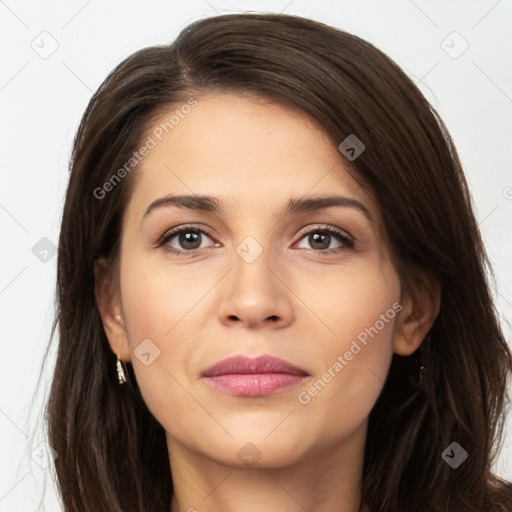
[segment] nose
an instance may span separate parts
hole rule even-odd
[[[286,284],[285,272],[283,268],[269,252],[263,251],[254,261],[246,260],[235,253],[233,259],[233,268],[228,275],[221,291],[221,298],[218,308],[219,320],[227,326],[233,327],[237,326],[252,329],[281,329],[294,321],[294,311],[292,301],[293,294]]]

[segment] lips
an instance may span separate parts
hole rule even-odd
[[[214,365],[203,372],[203,377],[214,389],[235,395],[256,397],[275,393],[281,390],[297,385],[309,376],[308,372],[282,359],[271,356],[265,355],[254,358],[243,356],[236,356],[225,359]]]
[[[263,355],[255,358],[244,356],[234,356],[223,360],[204,371],[202,376],[209,377],[215,377],[220,375],[235,374],[266,374],[275,373],[296,375],[301,376],[305,376],[310,375],[306,371],[282,359],[267,355]]]

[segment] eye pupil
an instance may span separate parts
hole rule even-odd
[[[316,249],[324,249],[329,247],[330,243],[330,235],[328,234],[324,234],[314,233],[310,235],[310,242],[313,248]],[[314,245],[317,243],[320,243],[320,247]],[[327,244],[326,242],[327,239]]]

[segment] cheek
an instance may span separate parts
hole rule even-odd
[[[196,431],[203,428],[197,417],[205,417],[205,411],[193,398],[198,391],[193,386],[197,384],[197,376],[191,372],[191,359],[197,351],[195,344],[198,339],[205,338],[205,332],[197,332],[205,318],[212,318],[211,311],[203,311],[208,303],[206,295],[220,278],[207,271],[201,278],[186,265],[172,267],[172,273],[167,264],[161,262],[154,264],[148,256],[133,251],[125,251],[126,256],[121,263],[121,293],[132,363],[138,385],[147,406],[153,415],[168,431],[183,428],[185,435],[193,424]]]
[[[359,362],[369,363],[370,359],[377,359],[392,349],[396,318],[401,306],[398,301],[400,293],[393,293],[393,288],[384,280],[380,280],[378,275],[369,284],[355,283],[351,289],[345,290],[347,293],[340,294],[337,304],[337,314],[332,323],[335,337],[342,342],[337,348],[357,354],[357,358]],[[351,360],[351,356],[347,352],[347,358]],[[361,348],[359,352],[357,345]]]
[[[392,358],[395,327],[397,318],[401,309],[399,280],[392,267],[375,264],[357,272],[347,272],[340,279],[329,286],[323,300],[325,305],[324,318],[332,331],[320,346],[316,346],[311,355],[318,361],[315,367],[316,373],[310,385],[297,397],[308,413],[321,418],[320,422],[337,429],[337,425],[347,424],[348,417],[356,424],[368,415],[382,390]]]
[[[195,310],[208,289],[209,283],[194,282],[191,278],[191,271],[184,266],[180,268],[173,268],[171,272],[165,264],[153,264],[147,255],[133,255],[123,262],[121,268],[121,288],[123,309],[127,322],[129,340],[132,353],[136,350],[138,344],[144,339],[149,338],[164,353],[172,344],[173,354],[180,349],[178,336],[183,339],[183,330],[187,328],[187,320]]]
[[[183,340],[182,321],[191,305],[198,301],[197,292],[191,286],[181,286],[181,279],[171,279],[164,270],[151,265],[147,258],[137,257],[133,253],[122,261],[120,274],[123,311],[126,321],[127,337],[131,355],[131,360],[140,390],[148,407],[158,421],[162,422],[161,413],[174,406],[170,402],[179,402],[184,394],[180,383],[184,383],[181,373],[175,370],[185,367],[186,349],[179,341],[178,336]]]

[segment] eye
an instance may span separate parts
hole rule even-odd
[[[184,226],[172,230],[164,234],[162,238],[157,243],[157,247],[166,246],[167,249],[174,253],[178,254],[181,252],[194,252],[204,248],[203,242],[205,237],[212,239],[205,230],[192,226]],[[176,239],[174,247],[171,242],[171,240]],[[177,243],[178,247],[175,246]]]
[[[302,248],[306,251],[324,255],[353,249],[355,244],[354,239],[349,235],[343,231],[333,227],[325,225],[302,231],[299,241],[307,238],[307,242],[311,245],[312,249]],[[206,238],[212,239],[208,232],[195,226],[183,226],[171,230],[165,233],[156,243],[156,247],[165,247],[165,249],[177,255],[183,253],[193,254],[213,244],[204,244]],[[333,241],[338,241],[339,246],[334,248],[330,247]],[[214,245],[218,247],[220,244],[215,241]]]
[[[317,226],[319,227],[302,232],[300,240],[306,239],[312,248],[313,249],[305,249],[311,252],[325,254],[330,254],[335,252],[339,252],[343,250],[349,250],[354,248],[355,242],[351,236],[339,229],[328,226]],[[342,245],[334,248],[330,247],[333,240],[338,242]]]

